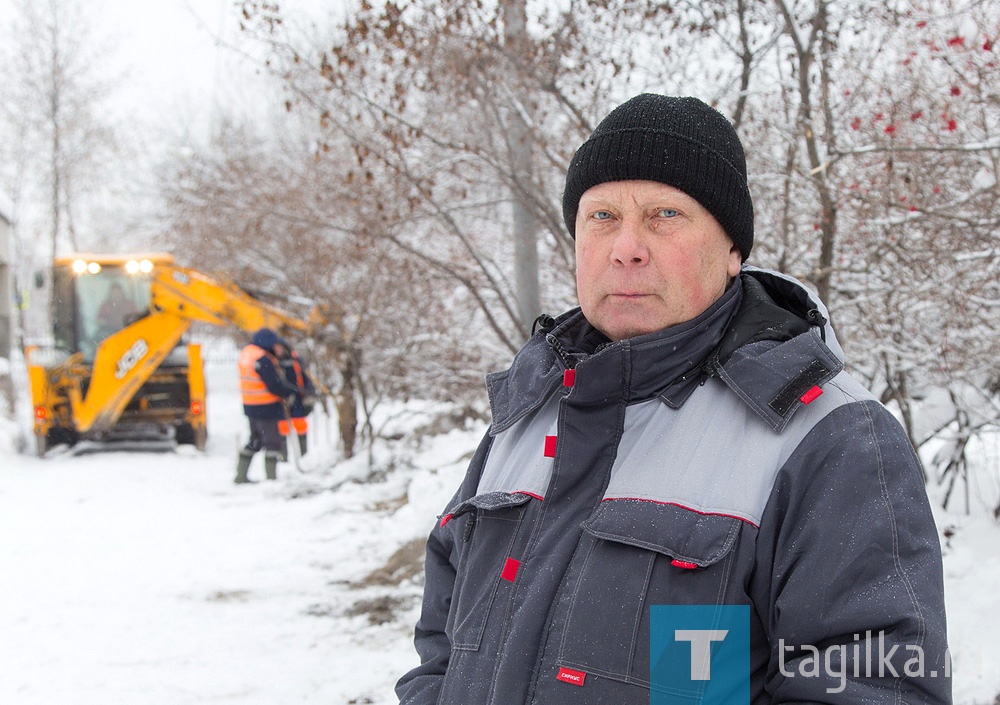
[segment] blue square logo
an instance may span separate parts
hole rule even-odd
[[[748,605],[655,605],[651,607],[650,660],[651,705],[750,705],[750,611]]]

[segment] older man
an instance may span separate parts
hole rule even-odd
[[[614,109],[577,152],[568,169],[563,205],[566,226],[576,239],[578,308],[567,312],[533,335],[506,371],[487,377],[494,419],[463,482],[428,539],[424,603],[415,638],[422,664],[401,678],[396,691],[405,705],[451,705],[843,702],[946,703],[949,697],[940,551],[917,460],[898,422],[846,372],[824,308],[807,290],[786,276],[742,266],[753,246],[753,213],[742,146],[727,119],[699,100],[643,94]],[[736,658],[718,667],[723,642]]]

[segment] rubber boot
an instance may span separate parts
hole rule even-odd
[[[265,474],[267,480],[277,480],[277,464],[281,456],[280,452],[268,451],[265,455]]]
[[[234,484],[242,484],[251,483],[252,481],[248,479],[248,472],[253,456],[254,455],[244,450],[240,452],[236,471],[236,476],[234,480]]]
[[[300,451],[300,457],[304,456],[307,452],[307,435],[303,434],[298,435],[298,439]]]

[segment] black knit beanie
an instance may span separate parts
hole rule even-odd
[[[575,224],[580,198],[589,188],[605,182],[629,180],[652,180],[677,188],[695,199],[713,215],[742,253],[742,259],[746,260],[753,246],[753,207],[747,184],[745,154],[734,128],[722,114],[696,98],[641,94],[614,109],[598,126],[590,137],[576,152],[568,169],[563,199],[563,215],[570,234],[575,238]]]

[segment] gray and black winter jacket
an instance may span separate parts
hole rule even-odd
[[[573,310],[530,339],[507,371],[487,377],[493,420],[460,488],[428,539],[424,603],[414,639],[422,664],[400,679],[396,689],[403,705],[649,704],[650,607],[654,605],[751,605],[751,702],[940,703],[950,702],[940,549],[916,457],[898,422],[843,370],[842,355],[819,305],[800,284],[775,273],[747,268],[720,300],[695,320],[663,331],[611,343]],[[857,647],[867,637],[882,653]]]

